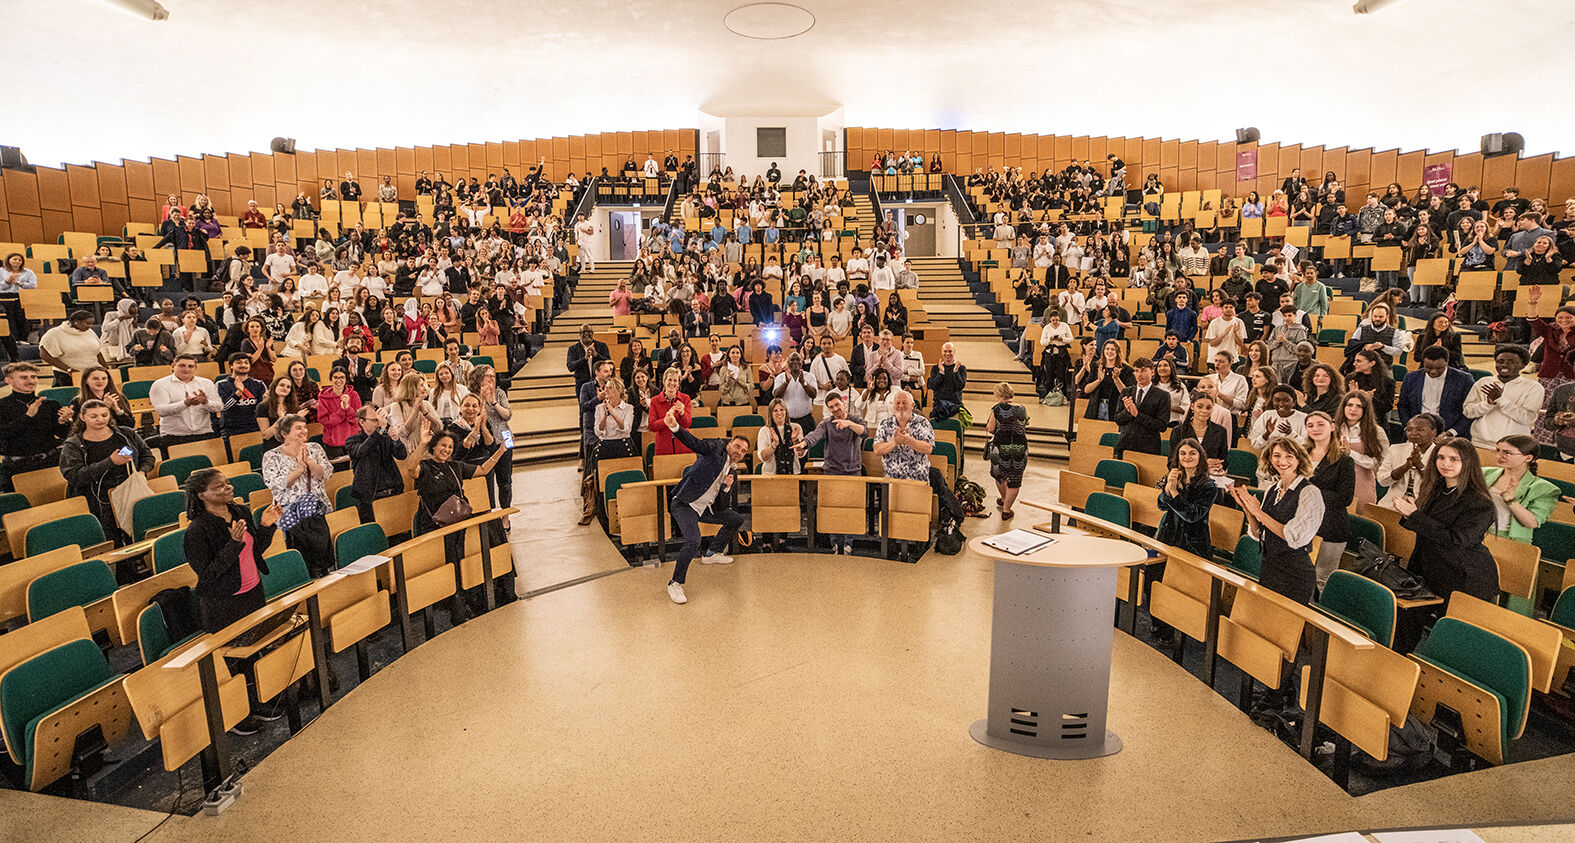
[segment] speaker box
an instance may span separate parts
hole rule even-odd
[[[1524,140],[1522,135],[1517,132],[1485,134],[1481,139],[1481,153],[1485,156],[1494,156],[1510,154],[1517,154],[1524,149]]]
[[[0,146],[0,168],[33,171],[26,158],[20,151],[19,147],[11,146]]]
[[[1261,136],[1259,130],[1255,127],[1249,127],[1236,130],[1236,142],[1239,144],[1257,143]]]
[[[275,153],[294,154],[295,152],[296,143],[294,139],[281,137],[277,137],[272,140],[270,147],[271,151]]]

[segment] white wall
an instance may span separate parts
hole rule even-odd
[[[737,174],[752,177],[764,174],[774,160],[782,171],[784,180],[790,180],[801,169],[812,174],[818,174],[822,130],[834,127],[840,134],[842,110],[838,109],[830,114],[817,116],[769,116],[732,114],[724,115],[701,114],[702,149],[712,151],[703,144],[708,131],[720,130],[721,151],[725,152],[727,165]],[[757,156],[757,128],[786,128],[786,156]]]

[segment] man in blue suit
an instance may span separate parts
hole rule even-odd
[[[671,493],[669,508],[679,527],[683,540],[671,580],[667,586],[669,596],[674,603],[682,604],[688,602],[683,587],[690,562],[699,551],[701,541],[700,522],[717,524],[722,527],[712,540],[713,554],[702,558],[702,564],[729,564],[734,560],[724,552],[746,519],[742,513],[718,505],[722,493],[733,485],[736,478],[736,464],[744,459],[751,447],[747,437],[735,436],[729,439],[699,439],[678,424],[674,407],[663,420],[679,441],[696,454],[696,459],[685,471]]]
[[[1403,426],[1414,416],[1423,412],[1435,413],[1443,420],[1444,433],[1469,437],[1472,420],[1463,414],[1463,404],[1473,384],[1472,376],[1465,371],[1449,367],[1449,353],[1442,346],[1432,346],[1422,350],[1422,370],[1410,372],[1402,382],[1398,404],[1400,421]]]

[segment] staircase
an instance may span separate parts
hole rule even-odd
[[[515,465],[547,462],[576,458],[579,446],[579,415],[572,377],[565,368],[567,348],[577,341],[581,324],[589,324],[598,331],[610,330],[613,324],[607,296],[631,270],[632,262],[605,262],[598,262],[596,271],[582,274],[566,309],[556,315],[545,336],[545,345],[513,379],[509,395],[516,414],[512,427],[516,435]]]
[[[995,402],[993,394],[996,384],[1006,382],[1012,386],[1018,402],[1029,408],[1028,438],[1033,456],[1066,458],[1069,453],[1065,436],[1067,412],[1065,408],[1052,408],[1037,404],[1031,371],[1012,356],[1013,349],[1004,345],[995,314],[975,300],[956,258],[939,257],[908,259],[908,265],[919,277],[919,299],[931,323],[947,326],[959,359],[969,368],[969,379],[963,398],[976,421],[965,435],[964,444],[973,453],[980,453],[987,438],[985,431],[986,416]]]

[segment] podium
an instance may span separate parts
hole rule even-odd
[[[993,748],[1034,757],[1069,760],[1101,757],[1121,751],[1120,737],[1106,728],[1117,569],[1147,561],[1146,549],[1120,540],[1062,533],[1051,545],[1017,557],[984,544],[985,536],[970,540],[973,551],[996,561],[987,718],[975,722],[969,731],[975,740]]]

